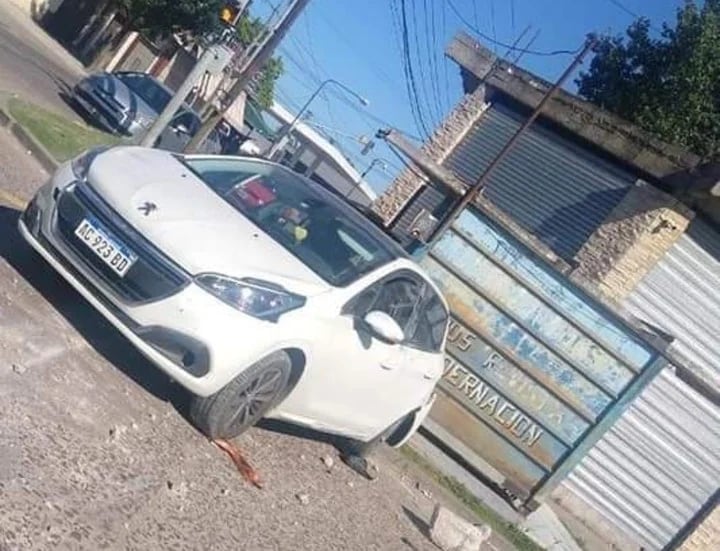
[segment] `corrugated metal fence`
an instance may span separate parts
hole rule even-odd
[[[711,228],[702,219],[695,219],[687,231],[626,299],[625,306],[632,314],[659,327],[676,339],[673,348],[682,356],[694,364],[720,389],[720,234]]]
[[[664,371],[642,394],[631,407],[573,471],[563,485],[595,511],[634,539],[639,547],[647,549],[663,549],[692,518],[717,489],[720,479],[720,413],[717,408],[682,382],[669,371]]]
[[[647,549],[662,549],[688,523],[720,486],[720,412],[717,407],[668,371],[641,394],[630,409],[573,472],[564,484],[566,488]],[[626,300],[625,305],[632,314],[659,327],[676,339],[671,347],[692,362],[720,388],[720,239],[720,235],[701,220],[694,220],[688,230]]]

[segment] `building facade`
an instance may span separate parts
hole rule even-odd
[[[703,518],[712,523],[720,477],[720,362],[716,344],[720,339],[720,233],[686,204],[688,182],[701,159],[651,137],[632,125],[561,90],[486,183],[481,200],[496,209],[533,243],[558,273],[669,342],[670,365],[644,389],[547,499],[571,511],[582,511],[581,524],[623,548],[661,549],[678,545]],[[539,102],[551,84],[517,67],[502,63],[468,35],[458,35],[446,52],[460,67],[466,95],[424,145],[423,153],[431,160],[452,173],[463,186],[472,185]],[[411,249],[427,232],[427,220],[441,220],[458,194],[452,187],[408,169],[373,206],[391,234]]]

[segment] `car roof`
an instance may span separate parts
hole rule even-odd
[[[164,90],[172,96],[175,94],[175,91],[173,90],[158,79],[153,75],[146,73],[138,71],[114,71],[110,74],[116,75],[123,74],[133,75],[137,75],[147,79],[151,80],[158,86]],[[181,108],[186,111],[190,112],[194,115],[199,119],[201,118],[198,112],[190,106],[184,102],[181,104]]]

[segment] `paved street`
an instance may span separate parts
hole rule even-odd
[[[15,93],[23,98],[71,116],[78,117],[62,99],[59,94],[77,81],[84,73],[82,65],[73,58],[58,44],[45,34],[37,31],[36,25],[13,4],[3,0],[0,4],[0,90]]]

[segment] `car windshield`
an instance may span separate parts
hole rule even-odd
[[[171,94],[164,88],[150,77],[142,73],[116,73],[116,76],[148,105],[159,114],[162,111],[171,99]]]
[[[373,235],[374,227],[365,227],[365,221],[358,215],[316,184],[276,165],[245,160],[221,158],[183,158],[184,163],[214,191],[324,279],[335,286],[345,286],[398,256],[392,246],[379,236]]]

